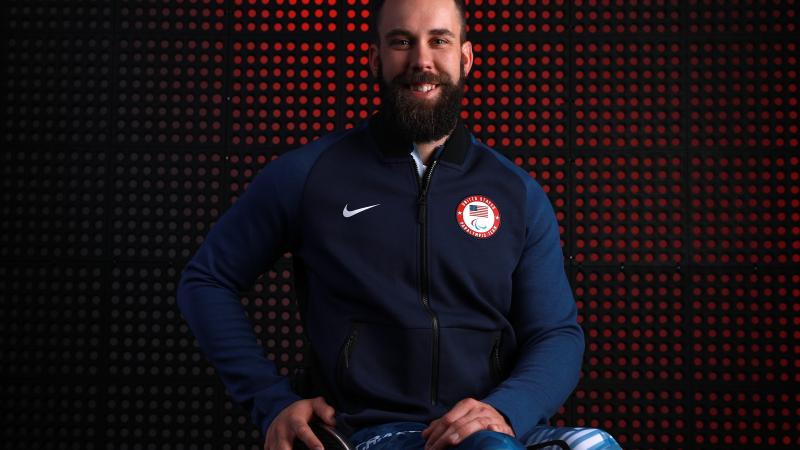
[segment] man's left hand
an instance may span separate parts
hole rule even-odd
[[[471,398],[467,398],[459,402],[447,413],[440,418],[435,420],[422,432],[422,436],[426,441],[426,449],[437,450],[442,450],[447,447],[457,445],[473,433],[483,430],[489,430],[515,436],[513,430],[506,421],[503,415],[490,405]]]

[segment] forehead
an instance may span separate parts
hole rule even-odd
[[[378,31],[381,36],[393,30],[403,30],[419,36],[432,30],[447,30],[458,36],[460,29],[460,17],[458,9],[453,0],[386,0],[381,11]]]

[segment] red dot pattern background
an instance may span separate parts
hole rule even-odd
[[[467,83],[462,116],[475,135],[532,175],[548,194],[558,218],[567,271],[588,343],[580,384],[552,421],[557,425],[604,427],[627,449],[795,449],[800,447],[800,183],[798,61],[800,6],[796,0],[468,0],[466,9],[476,61]],[[377,86],[367,67],[368,0],[93,0],[61,2],[11,0],[3,3],[0,129],[0,344],[3,410],[0,437],[12,448],[262,448],[258,430],[230,399],[194,342],[175,304],[175,291],[182,268],[219,217],[240,197],[259,169],[286,152],[330,132],[355,126],[378,109]],[[306,362],[292,258],[287,252],[241,299],[266,354],[287,376]]]

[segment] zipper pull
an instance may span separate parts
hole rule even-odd
[[[424,175],[419,197],[418,200],[418,221],[420,224],[424,224],[426,220],[426,209],[427,194],[432,176],[433,171],[439,161],[434,159]]]

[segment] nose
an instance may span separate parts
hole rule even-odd
[[[421,44],[413,47],[410,63],[412,72],[423,71],[433,71],[432,51],[425,45]]]

